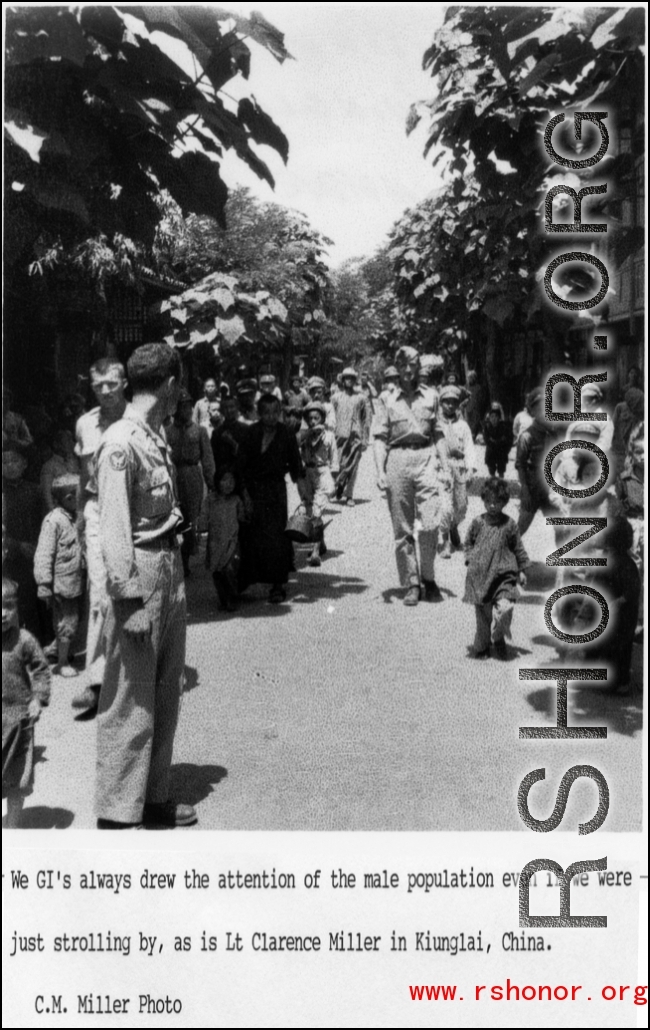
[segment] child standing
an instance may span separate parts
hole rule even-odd
[[[25,797],[33,791],[33,778],[34,723],[38,720],[41,710],[49,701],[51,676],[48,663],[36,639],[27,631],[19,628],[17,601],[18,589],[13,581],[3,578],[2,583],[2,776],[3,798],[7,798],[7,828],[18,828]]]
[[[477,472],[477,457],[470,427],[466,421],[460,417],[461,393],[459,387],[452,385],[444,386],[439,395],[441,410],[437,425],[444,435],[452,479],[451,488],[451,510],[442,527],[444,535],[441,557],[451,558],[451,546],[460,547],[461,543],[457,525],[465,518],[468,504],[467,493],[467,483]]]
[[[339,470],[338,454],[335,435],[332,431],[326,428],[327,410],[322,402],[312,401],[305,408],[303,413],[309,427],[302,435],[300,443],[301,456],[305,467],[304,492],[303,500],[309,516],[320,515],[327,502],[335,494],[335,486],[333,477]],[[310,566],[317,567],[321,565],[321,557],[326,551],[323,529],[321,527],[314,542],[309,562]]]
[[[66,678],[78,675],[69,660],[70,648],[78,628],[83,587],[83,555],[76,522],[77,497],[79,486],[79,475],[66,474],[54,479],[51,490],[55,508],[46,515],[42,525],[34,561],[34,576],[38,589],[38,596],[52,609],[57,646],[57,666],[55,671]]]
[[[485,456],[485,461],[490,477],[498,476],[503,479],[507,467],[509,455],[513,440],[513,432],[509,424],[504,418],[502,406],[497,402],[492,402],[483,426],[483,434],[486,447]]]
[[[215,474],[215,490],[210,493],[208,504],[208,540],[206,562],[212,574],[221,608],[230,613],[238,609],[239,525],[245,518],[243,502],[237,493],[235,475],[229,467],[221,467]]]
[[[526,585],[525,570],[530,563],[514,521],[503,512],[510,496],[509,489],[504,481],[492,478],[486,484],[481,494],[486,511],[471,523],[465,544],[467,573],[464,601],[475,606],[477,626],[473,658],[487,658],[490,654],[490,644],[493,643],[496,657],[503,660],[507,657],[506,637],[509,637],[514,604],[518,596],[518,585]]]

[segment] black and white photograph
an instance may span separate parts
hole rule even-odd
[[[645,277],[646,5],[636,4],[264,3],[258,8],[179,3],[4,4],[3,537],[3,892],[11,916],[3,925],[7,1026],[60,1026],[68,980],[71,1026],[94,1024],[233,1026],[638,1026],[647,1009],[638,970],[638,898],[647,891],[644,839],[646,281]],[[151,909],[161,933],[148,965],[172,999],[166,1009],[120,958],[105,985],[90,953],[118,951]],[[328,951],[328,956],[276,956],[283,976],[323,978],[329,996],[313,1006],[265,978],[268,1008],[252,989],[258,952]],[[523,1006],[533,970],[586,969],[592,947],[593,997],[561,984]],[[92,916],[83,878],[112,866],[134,895],[120,934],[120,881]],[[219,1003],[173,980],[183,949],[196,976],[214,951]],[[462,962],[473,963],[461,1002],[433,1015],[427,977],[462,979]],[[226,891],[233,912],[212,937],[203,915]],[[173,896],[150,890],[166,855],[179,874]],[[363,952],[366,999],[356,996],[350,952]],[[79,945],[56,947],[66,910]],[[248,981],[222,965],[242,950]],[[23,996],[19,986],[42,969],[47,983]],[[324,929],[329,903],[351,917]],[[37,853],[50,856],[50,895]],[[54,886],[69,877],[68,909]],[[398,892],[410,924],[400,935]],[[204,882],[194,857],[214,862]],[[237,904],[252,933],[237,932]],[[290,912],[308,931],[292,937]],[[94,972],[75,982],[75,962]]]

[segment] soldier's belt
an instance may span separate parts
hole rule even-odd
[[[143,549],[157,549],[155,550],[167,549],[172,550],[178,548],[177,530],[170,530],[160,536],[150,539],[140,541],[133,546]]]
[[[418,442],[408,443],[410,442],[391,444],[389,449],[392,450],[401,449],[416,450],[428,448],[432,446],[431,440],[426,442]]]

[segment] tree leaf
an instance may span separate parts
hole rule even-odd
[[[486,300],[481,309],[483,314],[492,320],[497,322],[502,328],[506,321],[511,317],[514,312],[514,308],[510,300],[503,296],[496,296]]]
[[[34,163],[40,163],[40,151],[48,137],[48,134],[28,123],[17,111],[11,116],[10,109],[7,109],[8,118],[6,118],[4,124],[5,132],[10,139],[27,154]]]
[[[272,296],[267,303],[267,307],[272,317],[276,318],[282,321],[286,321],[288,313],[287,309],[283,303],[278,299]]]
[[[219,165],[202,153],[187,152],[176,158],[170,158],[156,164],[156,173],[160,178],[161,185],[168,190],[183,210],[209,215],[223,224],[223,214],[227,196],[227,188],[220,176]]]
[[[217,52],[213,54],[206,67],[206,72],[212,84],[216,90],[220,90],[224,84],[240,72],[245,79],[249,78],[251,55],[249,49],[233,30],[226,34],[221,41]]]
[[[234,315],[228,319],[215,318],[215,328],[219,334],[231,345],[236,344],[246,331],[245,325],[241,317],[237,315]]]
[[[81,67],[92,50],[77,19],[67,7],[43,6],[36,8],[28,8],[19,6],[7,8],[5,51],[7,65],[17,65],[46,60],[64,60]]]
[[[42,186],[33,184],[30,188],[30,194],[44,207],[68,212],[76,217],[83,223],[89,223],[89,211],[80,193],[66,183],[49,179],[46,186]]]
[[[255,142],[273,147],[281,156],[285,164],[288,160],[289,146],[287,138],[271,118],[257,105],[255,101],[244,97],[239,103],[238,114],[239,121],[246,126]]]
[[[281,63],[291,57],[284,44],[284,34],[269,22],[265,18],[260,12],[253,11],[248,19],[237,16],[236,20],[238,29],[251,37],[260,45],[264,47]]]
[[[235,298],[230,289],[223,285],[215,288],[210,291],[210,298],[216,302],[225,312],[235,305]]]
[[[537,63],[533,69],[519,84],[518,89],[520,96],[524,96],[550,73],[558,63],[559,59],[557,54],[549,54]]]

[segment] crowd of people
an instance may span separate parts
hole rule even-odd
[[[8,802],[8,825],[18,826],[23,802],[33,783],[33,726],[49,696],[51,671],[69,679],[79,673],[75,650],[85,652],[85,687],[72,700],[78,717],[98,717],[96,810],[100,829],[190,825],[198,818],[193,808],[169,798],[169,771],[183,678],[186,627],[185,584],[205,540],[205,562],[214,582],[216,603],[226,613],[237,612],[242,594],[253,584],[267,584],[269,604],[285,603],[294,556],[286,480],[293,479],[301,501],[301,533],[315,569],[327,552],[323,514],[332,503],[354,508],[357,473],[362,455],[372,444],[378,484],[392,524],[398,578],[406,607],[443,600],[436,581],[436,563],[462,550],[467,570],[465,601],[475,608],[474,659],[506,658],[514,606],[530,565],[523,540],[537,512],[554,519],[607,515],[608,529],[593,541],[600,564],[570,571],[607,595],[619,629],[587,653],[611,664],[613,689],[628,692],[633,641],[640,631],[644,544],[644,398],[641,373],[633,368],[623,398],[610,416],[598,382],[582,389],[582,412],[608,414],[607,419],[560,423],[545,420],[543,390],[533,390],[511,424],[498,400],[487,405],[476,373],[446,372],[442,358],[400,346],[379,385],[347,366],[329,387],[323,378],[295,373],[284,394],[271,372],[226,383],[219,376],[205,380],[198,401],[185,389],[179,353],[163,343],[136,348],[126,368],[114,358],[99,359],[90,369],[90,386],[97,404],[86,412],[84,398],[74,394],[60,411],[57,425],[44,410],[16,413],[10,392],[3,392],[3,793]],[[592,618],[588,601],[576,595],[560,611],[566,630],[579,634]],[[542,462],[554,442],[581,441],[562,451],[552,471],[556,484],[575,492],[569,497],[550,489]],[[515,484],[504,479],[513,443],[520,501],[518,522],[504,514]],[[481,497],[485,511],[465,526],[470,488]],[[566,523],[555,525],[557,547],[568,549],[575,533]],[[590,490],[601,474],[600,451],[608,457],[611,475],[602,489]],[[484,445],[488,476],[479,479],[479,445]],[[566,568],[559,569],[558,584],[566,582]]]

